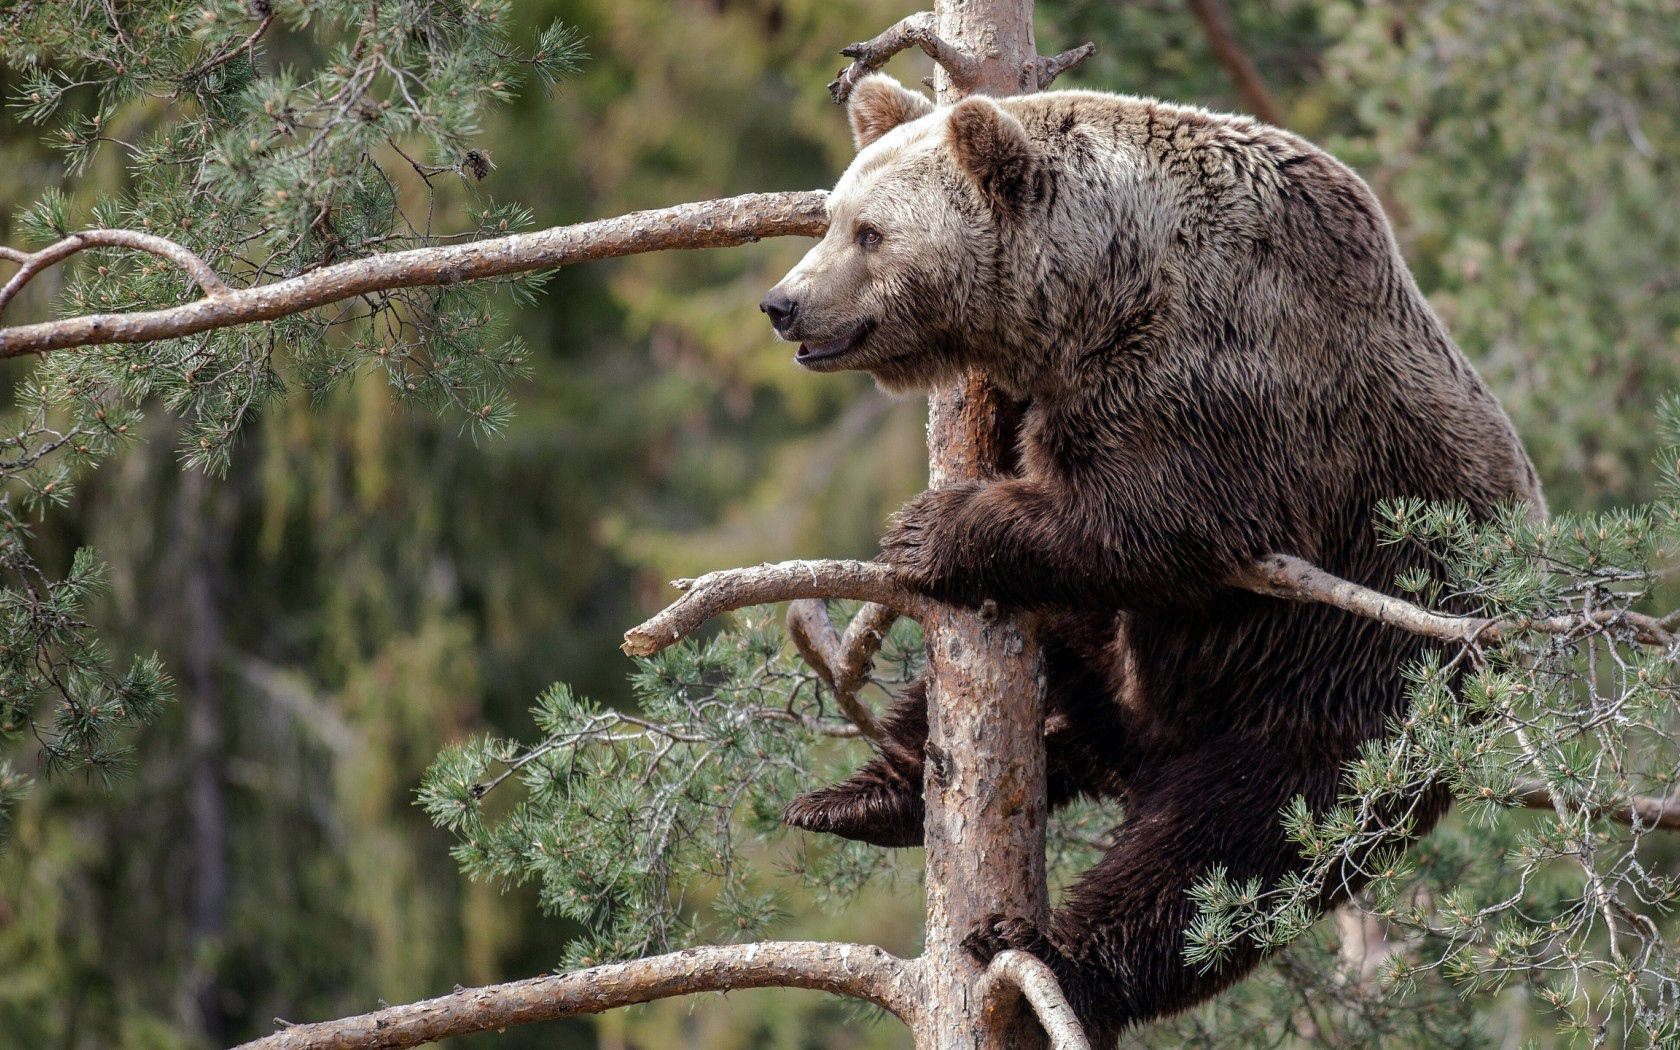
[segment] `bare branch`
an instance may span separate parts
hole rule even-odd
[[[878,744],[885,744],[884,734],[869,706],[859,699],[858,693],[866,679],[869,665],[897,614],[887,607],[873,603],[865,604],[851,620],[844,639],[832,625],[825,602],[819,599],[799,599],[789,604],[785,623],[790,637],[803,658],[834,691],[838,705],[863,736]]]
[[[621,648],[631,656],[652,656],[692,632],[713,616],[744,607],[805,598],[845,598],[882,604],[912,618],[920,618],[930,606],[926,599],[903,588],[889,566],[875,562],[815,560],[787,562],[712,572],[693,580],[673,580],[673,585],[687,593],[654,617],[627,632]]]
[[[557,268],[576,263],[661,250],[733,246],[772,236],[819,236],[826,228],[826,194],[821,191],[752,194],[634,213],[598,221],[459,244],[394,252],[327,266],[275,283],[229,291],[204,268],[216,289],[206,298],[171,308],[133,313],[87,315],[0,330],[0,359],[76,346],[147,342],[299,313],[369,292],[404,287],[443,285]],[[89,231],[123,234],[136,247],[153,250],[137,240],[148,236],[121,231]]]
[[[590,1013],[687,994],[758,987],[792,987],[814,989],[869,1001],[908,1021],[915,1011],[908,964],[875,946],[813,942],[763,942],[747,945],[704,947],[578,971],[459,991],[448,995],[339,1020],[293,1026],[243,1045],[239,1050],[347,1050],[412,1047],[450,1037]]]
[[[0,289],[0,313],[29,280],[49,267],[83,250],[102,247],[120,247],[143,251],[171,261],[185,270],[206,296],[214,298],[228,294],[230,289],[204,260],[183,246],[164,238],[140,232],[116,229],[93,229],[72,234],[34,253],[25,253],[7,248],[2,255],[6,260],[21,264],[20,270]]]
[[[949,74],[954,84],[965,86],[971,84],[977,75],[979,63],[973,54],[944,40],[937,34],[935,16],[932,12],[919,12],[908,16],[870,40],[854,43],[841,49],[841,54],[853,59],[852,63],[840,71],[827,87],[835,103],[843,105],[858,81],[881,68],[895,55],[914,46],[919,47]]]
[[[1054,974],[1043,961],[1026,952],[1012,949],[1000,952],[993,958],[981,980],[979,994],[991,1010],[1003,1005],[1009,996],[1018,994],[1024,997],[1049,1038],[1051,1050],[1090,1050],[1090,1045]]]
[[[879,650],[888,632],[900,614],[888,607],[877,603],[868,603],[861,607],[851,620],[841,640],[842,661],[835,668],[837,686],[860,685],[868,670],[873,657]]]
[[[1061,74],[1076,67],[1095,53],[1095,43],[1087,42],[1078,47],[1064,51],[1054,56],[1038,56],[1027,63],[1024,79],[1031,90],[1043,90],[1051,86]]]
[[[1625,627],[1639,643],[1669,648],[1680,643],[1680,636],[1666,629],[1658,618],[1627,610],[1611,609],[1589,613],[1560,615],[1538,620],[1503,620],[1436,613],[1415,604],[1382,593],[1330,574],[1298,558],[1273,554],[1257,560],[1249,570],[1232,578],[1232,585],[1289,600],[1326,604],[1439,641],[1469,644],[1494,644],[1524,633],[1567,635],[1607,627]]]
[[[1267,123],[1282,126],[1282,115],[1254,64],[1238,43],[1230,27],[1229,13],[1219,0],[1189,0],[1189,6],[1203,28],[1211,48],[1254,116]]]
[[[1232,578],[1232,584],[1263,594],[1298,601],[1330,605],[1420,635],[1444,641],[1470,643],[1482,640],[1498,640],[1493,620],[1435,613],[1407,601],[1389,596],[1328,573],[1301,559],[1286,555],[1269,555],[1255,561],[1248,571]]]
[[[1637,821],[1641,827],[1680,831],[1680,799],[1637,796],[1624,800],[1620,805],[1594,808],[1592,816],[1631,825]],[[1555,811],[1556,803],[1550,788],[1537,781],[1524,781],[1519,786],[1515,797],[1524,807]]]

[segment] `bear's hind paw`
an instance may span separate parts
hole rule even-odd
[[[1059,954],[1041,925],[1022,918],[995,913],[988,916],[962,940],[962,946],[982,964],[987,966],[998,953],[1012,949],[1026,952],[1048,963],[1052,962]]]
[[[788,805],[783,816],[784,824],[803,830],[831,834],[884,847],[908,847],[922,845],[922,816],[918,802],[879,784],[866,788],[844,783],[799,796]]]

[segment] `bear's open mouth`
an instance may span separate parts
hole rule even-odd
[[[797,349],[795,357],[796,362],[808,366],[813,364],[838,358],[859,346],[868,335],[873,326],[871,322],[866,321],[859,324],[848,332],[834,339],[820,342],[814,341],[802,342]]]

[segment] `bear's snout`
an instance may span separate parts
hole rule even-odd
[[[790,341],[794,338],[793,328],[798,312],[798,303],[778,285],[770,290],[759,304],[761,311],[767,315],[778,335]]]

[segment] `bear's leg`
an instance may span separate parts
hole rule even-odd
[[[1236,881],[1259,878],[1265,886],[1302,864],[1297,845],[1283,831],[1280,813],[1293,796],[1304,795],[1317,812],[1332,804],[1339,790],[1341,758],[1336,747],[1268,740],[1229,740],[1153,767],[1138,777],[1111,850],[1072,887],[1044,930],[1019,917],[991,916],[964,943],[983,963],[1005,948],[1023,949],[1050,964],[1095,1047],[1110,1047],[1127,1026],[1193,1006],[1236,982],[1259,962],[1262,954],[1250,945],[1237,947],[1225,961],[1204,972],[1184,961],[1185,933],[1198,910],[1188,891],[1219,865]],[[1418,833],[1426,832],[1444,808],[1444,799],[1436,794],[1420,803]],[[1322,907],[1335,907],[1355,888],[1344,884]]]
[[[880,754],[839,784],[802,795],[788,806],[783,820],[792,827],[829,833],[882,846],[904,847],[921,845],[923,829],[923,761],[928,732],[926,682],[921,679],[908,687],[881,724],[888,739]],[[1046,650],[1047,686],[1046,746],[1049,802],[1053,808],[1081,794],[1108,794],[1124,741],[1099,658],[1090,646],[1076,648],[1064,643],[1070,632],[1061,632]]]

